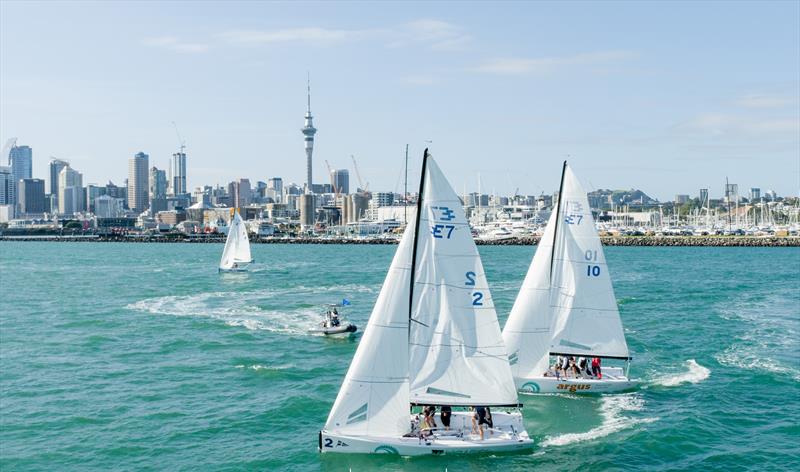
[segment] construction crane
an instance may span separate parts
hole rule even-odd
[[[183,154],[186,147],[185,142],[182,138],[179,132],[177,125],[175,121],[172,121],[172,123],[176,132],[176,134],[178,138],[180,149],[180,153]]]
[[[368,192],[368,188],[369,182],[363,183],[357,164],[355,157],[351,154],[352,163],[353,161],[354,168],[359,184],[360,189],[362,194],[366,194]]]

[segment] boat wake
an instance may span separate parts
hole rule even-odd
[[[148,313],[178,316],[198,316],[219,320],[230,326],[242,327],[253,331],[263,330],[288,334],[303,335],[317,322],[318,314],[315,310],[306,308],[294,310],[268,310],[257,306],[258,301],[263,303],[266,294],[259,292],[240,293],[230,292],[210,292],[193,295],[181,296],[169,296],[146,299],[127,305],[127,309]]]
[[[644,407],[644,400],[639,394],[628,394],[626,395],[611,395],[601,397],[601,412],[603,420],[601,425],[583,433],[568,433],[555,436],[548,436],[541,443],[543,447],[558,446],[564,446],[576,443],[598,439],[635,426],[639,424],[645,424],[654,422],[659,418],[637,418],[627,415],[627,413],[641,411]]]
[[[786,300],[793,300],[794,294],[784,295],[779,292],[761,300],[739,300],[732,305],[722,307],[720,315],[722,319],[737,324],[743,332],[734,338],[734,343],[715,355],[716,360],[725,366],[757,372],[774,374],[800,382],[800,368],[795,367],[796,354],[800,345],[795,314],[796,307],[787,303]]]
[[[760,354],[761,349],[749,349],[745,346],[739,345],[734,345],[719,353],[715,357],[717,361],[726,366],[755,371],[768,372],[792,378],[795,382],[800,382],[800,370],[783,365],[775,359]]]
[[[693,359],[689,359],[685,363],[688,369],[686,372],[662,376],[650,382],[650,386],[660,386],[671,387],[680,385],[686,383],[696,384],[705,380],[710,376],[711,370],[699,364]]]

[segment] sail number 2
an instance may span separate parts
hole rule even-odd
[[[476,291],[471,294],[473,298],[472,303],[473,306],[483,306],[483,292]],[[469,271],[465,273],[466,280],[465,283],[466,286],[475,286],[476,284],[475,279],[476,273],[472,271]]]
[[[587,276],[590,277],[594,276],[595,277],[599,276],[601,272],[600,266],[596,265],[588,264],[587,267]],[[597,250],[585,250],[585,258],[587,261],[596,262],[598,258]]]

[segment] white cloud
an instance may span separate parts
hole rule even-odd
[[[460,27],[444,21],[432,19],[421,19],[387,28],[357,29],[336,29],[314,26],[269,30],[232,30],[221,33],[217,36],[230,44],[249,44],[310,43],[323,45],[347,41],[380,41],[389,47],[401,47],[413,45],[421,45],[437,50],[450,50],[460,48],[471,39]]]
[[[208,44],[198,43],[184,42],[173,36],[164,36],[160,37],[145,38],[142,43],[148,46],[162,48],[181,53],[202,53],[208,50]]]
[[[637,56],[634,52],[622,50],[610,50],[566,56],[562,56],[535,58],[499,58],[488,61],[473,69],[478,72],[505,75],[538,75],[550,73],[562,68],[580,66],[602,65],[620,62],[631,59]]]
[[[404,24],[394,30],[393,34],[395,37],[388,45],[394,47],[399,47],[411,44],[424,44],[435,50],[451,50],[458,49],[462,47],[471,40],[471,36],[465,33],[461,27],[455,25],[444,21],[433,19],[420,19]]]
[[[742,138],[777,138],[784,137],[794,139],[800,136],[800,118],[760,118],[736,114],[714,113],[703,113],[688,121],[677,126],[676,130],[681,134],[699,137]]]
[[[751,94],[741,97],[734,103],[740,107],[757,109],[776,108],[783,108],[797,103],[797,98],[776,96],[772,96],[763,94]]]
[[[271,30],[236,30],[225,32],[219,35],[224,40],[231,43],[248,44],[266,44],[273,43],[306,42],[327,43],[367,37],[377,32],[377,30],[360,30],[332,29],[317,27],[304,27],[298,28]]]

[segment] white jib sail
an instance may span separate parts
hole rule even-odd
[[[553,267],[553,319],[552,328],[553,336],[549,352],[591,356],[628,358],[629,354],[617,305],[602,246],[594,224],[586,193],[569,167],[565,165],[562,195],[559,199],[561,217],[557,229]]]
[[[246,227],[238,212],[231,221],[219,267],[224,270],[231,269],[235,263],[240,264],[246,264],[252,262],[250,247]]]
[[[508,351],[513,375],[517,378],[528,378],[542,375],[549,366],[549,354],[552,336],[551,325],[552,316],[551,301],[550,269],[553,246],[553,237],[556,225],[557,211],[553,211],[546,226],[545,231],[538,244],[530,266],[510,313],[502,334]]]
[[[410,225],[401,240],[367,325],[347,374],[325,425],[325,430],[347,435],[387,437],[400,437],[410,430],[409,412],[408,353],[408,313],[410,282],[410,269],[413,240],[413,231]]]
[[[480,258],[463,211],[462,204],[433,159],[428,156],[423,192],[416,257],[414,293],[409,334],[411,401],[418,404],[461,405],[484,405],[517,404],[517,396],[497,317]]]

